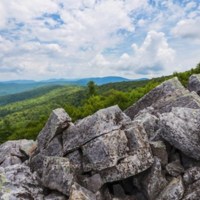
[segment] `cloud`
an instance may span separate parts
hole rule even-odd
[[[119,67],[120,68],[118,69],[131,71],[132,70],[136,73],[144,75],[147,75],[152,73],[156,74],[163,70],[172,63],[173,63],[175,55],[175,50],[172,49],[169,45],[165,37],[165,34],[161,32],[149,31],[146,37],[141,45],[139,47],[136,43],[132,44],[133,53],[131,55],[125,54],[123,54],[118,62]]]
[[[125,75],[130,77],[135,76],[148,76],[169,73],[169,70],[174,63],[185,68],[187,62],[177,61],[176,54],[186,56],[186,52],[182,49],[188,40],[192,44],[188,46],[188,51],[192,52],[190,60],[198,60],[193,55],[198,55],[197,44],[200,44],[199,40],[200,6],[198,0],[188,1],[166,1],[158,0],[154,1],[142,0],[76,0],[34,0],[34,2],[25,0],[10,0],[8,5],[7,0],[1,0],[0,3],[0,70],[5,73],[0,73],[0,79],[6,79],[10,77],[32,79],[44,79],[58,77],[72,78],[88,76]],[[6,77],[5,72],[11,75]]]
[[[195,39],[199,39],[200,33],[200,25],[199,27],[200,21],[200,17],[193,19],[188,19],[180,20],[173,29],[172,32],[176,37],[181,37],[186,39],[190,39],[194,40]]]

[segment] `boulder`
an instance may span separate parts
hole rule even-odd
[[[89,190],[93,192],[94,193],[98,192],[101,188],[103,186],[103,182],[101,176],[99,174],[95,174],[90,177],[84,178],[83,183],[84,181],[84,187]]]
[[[23,164],[18,164],[14,165],[8,166],[4,168],[0,167],[0,199],[4,200],[5,199],[13,200],[16,199],[25,200],[30,199],[39,200],[43,199],[43,190],[40,185],[38,181],[38,178],[35,173],[31,173],[29,167],[28,167]]]
[[[41,153],[46,156],[58,156],[62,157],[63,155],[62,137],[62,135],[58,135],[56,136],[49,142],[47,146]]]
[[[162,173],[161,160],[156,157],[154,157],[154,163],[150,169],[150,170],[147,176],[143,179],[142,184],[145,191],[146,195],[147,196],[149,200],[154,200],[159,194],[166,186],[168,182],[167,181],[165,177],[163,171]]]
[[[45,157],[44,163],[43,164],[42,183],[44,186],[52,190],[55,190],[69,196],[70,189],[72,184],[73,184],[74,179],[74,175],[71,169],[70,163],[68,159],[67,158],[57,157]]]
[[[46,124],[39,134],[37,138],[38,144],[38,149],[40,152],[47,148],[47,147],[54,137],[60,134],[61,133],[70,125],[71,119],[64,109],[60,108],[53,110]]]
[[[173,146],[181,151],[188,156],[194,158],[198,160],[200,160],[200,145],[199,141],[200,137],[199,125],[200,117],[200,109],[180,108],[173,108],[171,112],[169,113],[164,113],[160,115],[160,123],[161,131],[160,133],[163,139],[170,143]]]
[[[168,163],[166,166],[166,170],[168,174],[174,177],[178,177],[180,175],[184,173],[184,169],[180,162],[178,161],[173,161],[175,162]]]
[[[22,163],[21,159],[19,157],[15,156],[10,156],[6,157],[2,164],[0,166],[2,167],[6,167],[11,165],[20,164]]]
[[[200,180],[197,181],[187,187],[185,191],[184,196],[182,200],[199,200],[200,194]]]
[[[84,172],[83,171],[82,167],[83,169],[82,163],[83,159],[82,157],[82,153],[81,148],[80,150],[76,150],[72,152],[67,154],[66,156],[65,156],[68,160],[69,158],[70,164],[74,170],[79,172],[80,173]]]
[[[69,200],[96,200],[96,195],[85,188],[84,188],[75,182],[72,186],[71,188]]]
[[[164,99],[167,97],[173,96],[173,98],[177,98],[176,97],[184,94],[185,93],[185,89],[176,77],[174,78],[173,78],[164,82],[163,83],[152,90],[147,94],[143,97],[137,102],[130,107],[125,110],[125,114],[131,118],[132,120],[138,113],[138,112],[150,106],[156,105],[159,100]]]
[[[115,166],[119,160],[126,157],[128,149],[127,146],[128,141],[124,131],[120,130],[116,130],[96,138],[90,142],[82,146],[82,150],[84,158],[83,163],[83,168],[84,172],[91,171],[91,170],[96,171],[100,171],[107,168]]]
[[[99,110],[94,114],[83,119],[77,122],[74,126],[70,126],[67,130],[64,131],[63,136],[63,144],[64,154],[68,154],[67,153],[77,149],[81,146],[98,137],[107,133],[111,132],[115,130],[119,130],[125,122],[130,121],[129,117],[126,116],[121,110],[118,106],[113,106],[108,108]]]
[[[45,159],[46,156],[42,155],[44,154],[36,154],[36,155],[30,158],[29,162],[29,166],[32,172],[37,172],[40,178],[42,176],[43,170],[43,163]]]
[[[154,113],[162,113],[169,112],[171,111],[173,107],[181,107],[199,109],[200,107],[200,99],[198,95],[194,92],[190,93],[187,89],[184,88],[177,78],[173,78],[171,79],[166,81],[152,90],[133,105],[125,110],[125,114],[129,116],[132,119],[142,110],[149,107],[150,106],[154,109]]]
[[[141,111],[135,116],[134,121],[138,121],[138,123],[142,125],[144,128],[146,132],[149,139],[150,140],[158,140],[156,139],[160,137],[157,137],[157,132],[159,128],[158,123],[159,120],[156,113],[155,112],[153,107],[149,107]]]
[[[177,177],[179,178],[173,178],[169,184],[165,187],[163,191],[161,191],[159,195],[155,200],[178,200],[182,199],[184,192],[184,187],[183,182],[181,177]]]
[[[185,172],[183,176],[183,180],[186,185],[191,184],[196,181],[200,179],[200,167],[194,167],[190,168]]]
[[[6,166],[10,165],[19,164],[23,162],[29,158],[29,156],[31,156],[36,147],[36,142],[35,142],[32,140],[27,140],[23,139],[25,140],[9,141],[1,145],[0,146],[0,166]]]
[[[125,158],[119,159],[116,165],[112,167],[100,171],[100,174],[105,183],[107,182],[111,182],[127,178],[134,175],[146,170],[147,169],[152,165],[154,161],[148,140],[148,138],[144,128],[138,121],[135,121],[128,123],[124,128],[125,133],[128,140],[128,144],[127,145],[128,149],[127,154]]]
[[[160,161],[163,167],[164,166],[168,163],[168,155],[167,151],[166,146],[163,141],[152,141],[151,140],[150,145],[152,152],[153,156],[154,156],[160,159]]]
[[[200,94],[200,74],[192,74],[194,75],[190,76],[188,85],[188,89],[191,91],[194,91],[198,94]]]

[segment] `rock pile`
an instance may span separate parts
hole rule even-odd
[[[27,140],[9,141],[0,146],[0,199],[5,200],[25,199],[44,200],[147,200],[200,200],[200,97],[196,94],[200,89],[200,82],[193,75],[188,83],[190,91],[184,88],[176,78],[166,81],[151,91],[136,103],[123,112],[116,106],[100,110],[94,114],[72,124],[70,116],[62,109],[57,109],[53,111],[46,124],[39,134],[36,142]]]

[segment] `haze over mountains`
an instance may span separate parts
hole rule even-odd
[[[133,81],[146,80],[145,78],[137,79],[133,80],[122,77],[114,76],[108,76],[106,77],[95,77],[79,79],[52,79],[39,81],[29,80],[15,80],[0,82],[0,96],[1,96],[18,93],[34,89],[40,87],[46,86],[61,85],[73,85],[86,86],[89,81],[94,81],[96,85],[101,85],[109,83],[121,82],[126,81]]]

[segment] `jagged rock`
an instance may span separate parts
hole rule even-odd
[[[42,182],[44,186],[52,190],[56,190],[64,194],[69,196],[70,189],[72,184],[73,184],[74,178],[73,172],[72,172],[69,160],[67,158],[57,157],[45,157],[45,159],[43,165]]]
[[[2,164],[0,166],[2,167],[6,167],[11,165],[20,164],[22,163],[21,159],[16,156],[9,156],[7,157],[6,157]]]
[[[0,167],[0,199],[5,200],[3,199],[13,200],[17,199],[24,200],[30,199],[39,200],[43,199],[43,190],[39,184],[37,178],[36,174],[30,172],[30,168],[22,164],[17,164],[15,165],[9,166],[4,168]]]
[[[154,163],[151,168],[149,173],[148,174],[146,178],[144,178],[143,183],[143,187],[147,195],[149,200],[154,200],[159,194],[166,186],[168,182],[167,181],[163,173],[162,174],[161,160],[156,157],[154,157]]]
[[[165,166],[168,162],[168,154],[166,148],[166,147],[163,141],[152,141],[151,140],[150,145],[153,155],[160,159],[162,165]]]
[[[168,96],[171,96],[176,97],[185,93],[185,89],[176,77],[175,78],[168,80],[164,82],[163,83],[152,90],[133,105],[127,109],[125,110],[125,114],[129,116],[132,119],[136,116],[138,112],[150,106],[156,105],[156,104],[159,100],[164,99]]]
[[[72,165],[74,170],[75,169],[77,171],[81,172],[83,171],[82,166],[82,152],[81,150],[78,150],[74,151],[66,155],[65,157],[69,159],[71,167]]]
[[[200,109],[180,108],[173,108],[171,112],[169,113],[165,113],[161,114],[160,118],[161,122],[161,136],[172,145],[176,148],[182,151],[182,152],[190,157],[200,160],[200,153],[199,132],[200,110]]]
[[[179,161],[176,161],[172,162],[166,165],[166,171],[167,171],[169,175],[176,177],[177,177],[182,174],[184,173],[184,169],[182,165],[181,165]]]
[[[200,179],[200,167],[194,167],[190,168],[184,173],[183,178],[184,183],[188,185],[189,184],[190,184]]]
[[[181,85],[177,78],[173,78],[164,82],[163,83],[152,90],[132,106],[125,110],[125,114],[129,116],[132,120],[138,113],[138,112],[150,106],[154,109],[154,113],[162,113],[169,112],[171,111],[173,107],[179,107],[192,108],[196,109],[200,108],[200,99],[198,95],[194,92],[191,93]]]
[[[53,192],[47,196],[45,196],[44,200],[67,200],[69,199],[65,196],[57,192]]]
[[[29,166],[32,172],[37,172],[40,177],[42,176],[43,170],[43,164],[45,157],[43,154],[38,154],[30,158],[29,162]]]
[[[93,170],[98,170],[98,171],[111,167],[115,166],[119,160],[126,157],[128,149],[127,146],[128,141],[124,132],[124,131],[120,130],[116,130],[96,138],[83,146],[82,147],[83,157],[84,155],[83,169],[85,172]]]
[[[186,200],[199,199],[200,195],[200,121],[200,97],[194,92],[191,93],[182,86],[176,77],[165,82],[150,92],[135,104],[128,109],[123,113],[118,106],[114,106],[100,110],[94,114],[83,119],[73,124],[67,113],[62,109],[58,109],[54,110],[45,126],[38,136],[37,142],[25,140],[8,142],[0,146],[0,199],[6,199],[13,200],[17,199],[52,200],[63,200],[67,199],[72,200],[177,200],[181,199]]]
[[[46,124],[39,134],[37,138],[38,144],[38,149],[40,152],[47,148],[48,145],[54,137],[61,133],[70,125],[71,119],[64,109],[60,108],[53,110]]]
[[[199,200],[200,194],[200,180],[197,181],[187,187],[185,192],[183,200]]]
[[[126,136],[128,140],[128,147],[129,151],[127,153],[128,155],[124,158],[119,160],[117,164],[113,167],[108,168],[101,171],[100,174],[105,183],[107,182],[111,182],[127,178],[134,175],[139,173],[147,169],[152,165],[154,160],[153,159],[150,147],[148,140],[148,138],[143,126],[137,121],[134,121],[128,124],[127,124],[125,129],[124,129]]]
[[[119,130],[125,122],[130,121],[129,117],[128,117],[122,112],[118,106],[113,106],[108,108],[100,110],[91,116],[89,116],[77,122],[74,126],[70,126],[63,134],[63,143],[64,153],[66,154],[71,151],[78,149],[79,147],[100,136],[113,131],[115,130]]]
[[[42,154],[44,154],[46,156],[58,156],[62,157],[63,155],[62,139],[62,135],[57,135],[59,136],[56,136],[51,140],[47,146],[42,152]]]
[[[191,91],[194,91],[198,94],[200,94],[200,74],[195,74],[191,76],[190,76],[188,85],[188,89]]]
[[[93,176],[86,178],[83,180],[84,184],[84,187],[93,192],[94,193],[95,193],[100,190],[103,185],[103,182],[101,176],[98,174],[94,174]]]
[[[96,195],[85,188],[81,187],[80,185],[75,182],[72,186],[71,188],[69,200],[96,200]]]
[[[155,140],[155,139],[157,136],[157,130],[159,129],[158,124],[159,119],[157,117],[154,112],[154,108],[153,107],[149,107],[141,111],[135,116],[134,121],[138,121],[138,123],[140,123],[144,128],[148,136],[149,140]]]
[[[8,165],[19,164],[23,162],[29,158],[29,156],[31,156],[33,152],[36,147],[36,143],[32,140],[20,140],[16,141],[9,141],[1,145],[0,146],[0,166],[6,166]]]
[[[167,185],[163,191],[161,191],[159,195],[156,199],[157,200],[178,200],[182,199],[184,192],[184,187],[183,182],[181,177],[177,177],[179,178],[173,178],[171,182]]]

